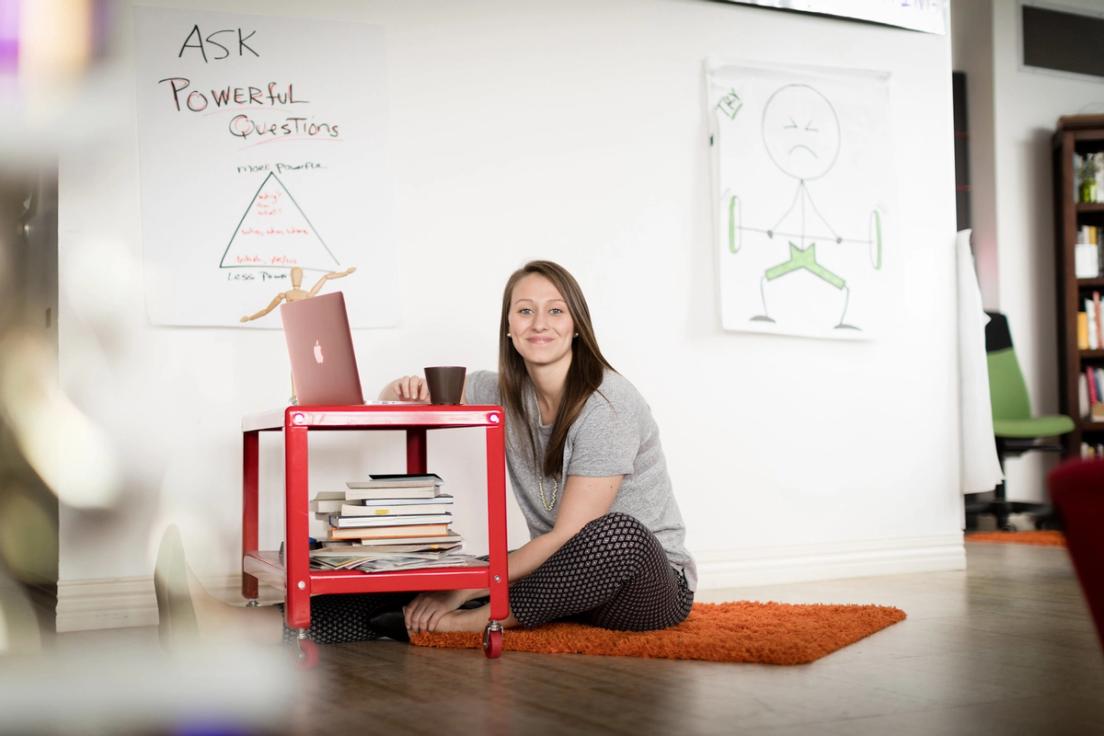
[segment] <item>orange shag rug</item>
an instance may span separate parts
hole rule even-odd
[[[966,535],[966,541],[973,542],[1019,544],[1041,546],[1066,547],[1066,542],[1063,533],[1059,531],[1042,530],[1040,531],[1022,531],[1008,532],[1004,531],[984,532],[971,532]]]
[[[504,634],[504,650],[509,651],[603,655],[789,665],[809,663],[906,618],[906,614],[898,608],[872,605],[822,605],[745,602],[695,603],[688,619],[673,628],[649,632],[614,631],[573,623],[554,623],[532,629],[509,629]],[[420,646],[444,648],[480,648],[482,635],[474,633],[411,633],[411,643]]]

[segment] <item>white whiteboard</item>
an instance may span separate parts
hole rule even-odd
[[[353,327],[390,326],[398,322],[397,261],[390,233],[385,136],[386,122],[383,32],[379,27],[356,23],[135,7],[137,110],[139,141],[142,234],[148,314],[153,324],[238,327],[241,316],[261,310],[278,294],[291,288],[291,268],[303,268],[303,288],[309,289],[323,274],[355,267],[356,273],[324,285],[323,292],[343,290]],[[279,316],[274,312],[248,325],[279,328]]]
[[[715,168],[716,245],[721,319],[723,329],[851,340],[876,337],[885,324],[888,265],[893,257],[894,180],[887,74],[820,68],[707,63],[708,99]]]

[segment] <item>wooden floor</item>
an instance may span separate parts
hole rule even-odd
[[[789,667],[564,655],[507,654],[493,662],[474,651],[431,650],[385,641],[322,648],[320,667],[304,676],[300,701],[291,706],[283,731],[303,734],[374,733],[401,735],[595,734],[891,734],[1104,734],[1104,657],[1064,550],[1023,546],[969,544],[969,572],[902,575],[713,592],[698,599],[887,604],[905,609],[909,619],[814,663]]]

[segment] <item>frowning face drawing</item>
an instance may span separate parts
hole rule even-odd
[[[838,116],[827,98],[811,86],[803,84],[788,84],[776,90],[768,100],[764,108],[762,124],[762,136],[769,156],[776,166],[787,175],[803,181],[817,179],[827,173],[837,160],[840,149],[840,128]]]

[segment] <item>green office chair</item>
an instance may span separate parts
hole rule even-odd
[[[1064,415],[1036,416],[1032,414],[1026,385],[1015,354],[1006,316],[998,312],[985,312],[991,318],[985,329],[985,338],[995,439],[999,462],[1003,471],[1006,458],[1018,456],[1033,450],[1060,452],[1063,445],[1053,440],[1073,430],[1075,426],[1071,418]],[[995,488],[993,500],[965,504],[967,515],[994,514],[999,529],[1012,531],[1016,529],[1009,521],[1010,513],[1028,513],[1036,516],[1042,524],[1053,514],[1045,504],[1008,501],[1004,480]]]

